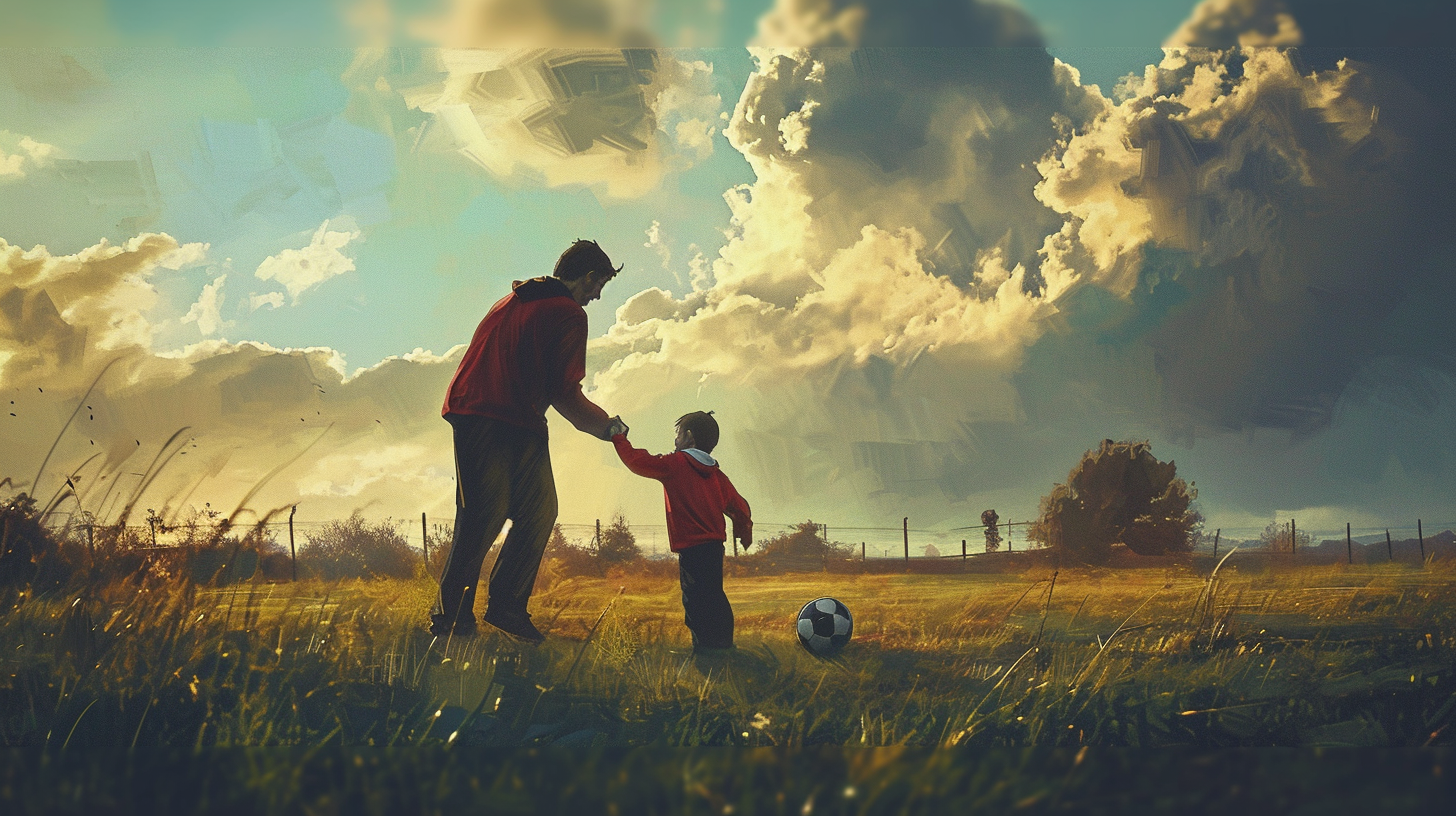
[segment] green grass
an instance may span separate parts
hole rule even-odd
[[[435,591],[428,580],[242,585],[219,589],[123,582],[50,596],[10,595],[0,620],[0,740],[29,772],[0,777],[0,795],[34,790],[37,780],[84,777],[97,756],[115,756],[123,768],[167,756],[171,762],[263,745],[277,750],[248,756],[253,770],[208,771],[230,795],[266,805],[325,789],[302,769],[328,765],[339,781],[385,760],[400,784],[465,785],[439,775],[458,753],[485,752],[474,785],[517,785],[520,751],[570,749],[588,758],[567,786],[517,787],[521,804],[594,800],[630,762],[646,763],[641,779],[672,778],[664,808],[703,813],[685,803],[738,803],[739,812],[788,812],[751,785],[733,792],[682,783],[687,754],[673,754],[671,774],[654,764],[661,748],[771,748],[776,753],[736,755],[799,798],[830,795],[820,782],[790,781],[768,767],[787,756],[837,786],[833,807],[869,813],[919,784],[905,756],[942,768],[931,789],[958,801],[1056,810],[1064,790],[1101,791],[1096,775],[1078,783],[1084,762],[1117,768],[1117,754],[1081,754],[1082,748],[1159,748],[1163,762],[1189,748],[1280,746],[1450,746],[1456,717],[1456,571],[1438,561],[1428,567],[1330,567],[1207,576],[1186,569],[1033,571],[1023,575],[795,575],[728,578],[740,649],[722,658],[692,659],[674,578],[641,576],[562,580],[534,597],[532,612],[550,639],[540,648],[519,647],[496,635],[434,642],[421,628]],[[855,639],[837,660],[820,661],[798,649],[791,626],[799,605],[822,594],[841,598],[855,614]],[[995,749],[1000,777],[950,760],[966,750]],[[709,775],[728,773],[732,764],[708,758]],[[1058,769],[1016,778],[1017,767]],[[391,801],[366,792],[362,801]]]

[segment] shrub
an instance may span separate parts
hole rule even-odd
[[[1271,521],[1260,534],[1260,541],[1262,546],[1274,552],[1290,553],[1295,548],[1291,548],[1291,531],[1288,524],[1277,521]],[[1307,547],[1313,542],[1311,535],[1296,528],[1295,533],[1296,539],[1295,544],[1297,549]]]
[[[844,560],[854,556],[851,547],[826,541],[822,535],[820,525],[811,519],[796,525],[789,531],[758,543],[751,554],[737,559],[759,567],[796,570],[816,570],[825,569],[830,561]]]
[[[398,531],[395,523],[387,519],[371,526],[356,510],[347,520],[326,522],[315,534],[306,535],[306,542],[299,550],[300,570],[324,579],[392,577],[401,578],[413,577],[420,556]]]
[[[1070,473],[1066,484],[1058,484],[1042,501],[1040,515],[1028,534],[1031,539],[1087,564],[1107,562],[1114,544],[1121,543],[1138,555],[1163,555],[1190,551],[1195,529],[1202,521],[1201,515],[1190,508],[1197,491],[1176,475],[1176,463],[1159,461],[1151,454],[1149,443],[1103,441],[1097,450],[1086,452]]]
[[[31,583],[37,576],[41,562],[56,549],[56,545],[42,525],[34,498],[23,492],[0,504],[0,584],[22,585]]]

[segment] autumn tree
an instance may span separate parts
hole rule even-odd
[[[1039,517],[1030,529],[1030,538],[1080,561],[1100,564],[1109,558],[1113,545],[1120,543],[1138,555],[1161,555],[1190,552],[1203,517],[1190,506],[1197,495],[1193,487],[1177,476],[1175,462],[1162,462],[1152,455],[1148,442],[1118,442],[1108,439],[1095,450],[1087,451],[1070,473],[1066,483],[1055,485],[1051,493],[1042,499]]]

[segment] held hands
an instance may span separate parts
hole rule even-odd
[[[604,438],[609,441],[615,436],[619,434],[626,435],[630,429],[623,421],[620,416],[614,416],[607,427]]]

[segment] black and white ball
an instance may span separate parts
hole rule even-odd
[[[850,640],[853,626],[851,613],[845,605],[836,599],[825,597],[810,602],[801,609],[797,621],[797,632],[800,644],[813,655],[820,657],[830,657],[839,652]]]

